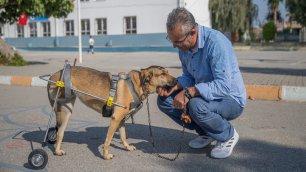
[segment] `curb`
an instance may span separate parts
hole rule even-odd
[[[288,86],[283,86],[261,85],[246,85],[247,97],[248,98],[252,100],[258,99],[259,100],[269,100],[276,101],[280,100],[291,101],[299,101],[306,102],[306,87]],[[47,81],[42,80],[38,77],[37,76],[33,77],[27,76],[0,76],[0,84],[5,85],[26,86],[33,86],[46,87],[47,85]]]
[[[46,87],[47,85],[47,81],[42,80],[37,76],[33,77],[25,76],[0,76],[0,84],[7,85],[25,86],[41,86]]]

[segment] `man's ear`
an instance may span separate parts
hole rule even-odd
[[[195,28],[193,28],[190,32],[191,35],[197,34],[195,33],[197,32]]]

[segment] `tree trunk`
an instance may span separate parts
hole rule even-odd
[[[273,13],[274,23],[276,27],[277,25],[277,8],[274,8]]]
[[[232,32],[231,35],[231,39],[233,43],[236,42],[240,41],[239,40],[239,34],[236,30],[236,32]]]

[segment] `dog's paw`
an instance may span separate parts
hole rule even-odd
[[[112,154],[106,154],[108,155],[103,155],[103,158],[106,160],[110,160],[115,156]]]
[[[54,152],[55,155],[60,156],[67,154],[62,150],[58,150]]]
[[[136,147],[132,145],[129,145],[124,147],[127,149],[125,150],[132,151],[136,150]]]

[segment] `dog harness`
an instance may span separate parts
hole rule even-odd
[[[72,90],[71,73],[71,65],[66,61],[65,60],[65,64],[61,74],[63,81],[61,80],[57,81],[54,83],[57,87],[64,88],[64,98],[58,98],[57,102],[60,103],[66,103],[70,101],[72,99],[76,97],[76,93],[75,95],[73,88]],[[51,80],[47,80],[48,82]],[[45,80],[44,78],[43,80]]]
[[[119,78],[119,76],[117,75],[112,75],[111,81],[110,88],[109,96],[106,102],[106,103],[102,109],[102,114],[104,117],[108,117],[112,116],[113,112],[113,107],[114,109],[113,104],[114,99],[117,89],[117,85]]]
[[[71,74],[71,66],[68,62],[65,66],[65,67],[63,71],[64,72],[63,74],[63,78],[65,86],[65,99],[69,99],[69,100],[73,97],[73,93],[71,87],[72,89]]]
[[[130,104],[130,110],[128,114],[125,119],[127,119],[131,116],[138,112],[142,106],[142,103],[136,92],[133,84],[131,79],[129,75],[124,73],[120,73],[117,75],[112,75],[111,80],[111,84],[110,89],[109,96],[107,100],[105,105],[102,110],[102,113],[104,117],[111,117],[113,113],[114,106],[113,105],[113,101],[114,101],[117,89],[117,84],[119,80],[124,80],[128,86],[133,98],[133,100]]]

